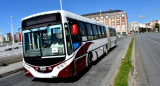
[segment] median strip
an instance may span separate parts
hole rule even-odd
[[[132,55],[132,51],[133,45],[134,37],[133,37],[130,43],[126,54],[124,58],[121,63],[121,65],[119,69],[119,73],[117,75],[115,79],[114,86],[128,86],[128,79],[129,73],[132,68],[132,64],[131,60],[130,60]]]

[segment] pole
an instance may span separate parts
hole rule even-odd
[[[12,20],[14,17],[15,16],[11,16],[11,22],[12,34],[13,38],[12,36],[13,40],[12,38],[12,42],[14,45],[14,38],[13,29],[13,25]]]
[[[61,10],[62,12],[62,0],[60,0],[60,4]]]
[[[60,2],[61,12],[62,24],[64,24],[63,17],[62,5],[62,0],[60,0]]]
[[[101,8],[100,10],[100,23],[101,21]]]

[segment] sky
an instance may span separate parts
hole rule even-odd
[[[150,22],[153,20],[160,20],[160,0],[62,0],[62,9],[79,15],[97,12],[99,12],[101,8],[102,11],[109,11],[109,9],[116,10],[122,10],[126,12],[128,16],[128,23],[131,22],[137,22],[141,23]],[[8,23],[11,23],[11,16],[14,16],[13,21],[13,23],[14,33],[18,31],[18,28],[21,28],[21,19],[27,16],[38,13],[43,12],[55,10],[60,10],[60,0],[1,0],[0,5],[0,28],[2,32],[2,35],[6,35],[6,32],[12,32],[11,25]]]

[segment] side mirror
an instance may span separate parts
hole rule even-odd
[[[76,35],[77,34],[78,34],[77,24],[73,24],[72,27],[72,34]]]

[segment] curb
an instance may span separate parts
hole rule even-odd
[[[20,71],[24,70],[23,66],[22,68],[19,68],[5,73],[1,74],[0,73],[0,78],[13,74]]]
[[[124,54],[121,54],[117,57],[119,57],[116,61],[115,65],[113,67],[115,68],[111,68],[113,69],[106,75],[108,76],[105,76],[105,77],[102,81],[100,85],[101,86],[113,86],[114,82],[114,80],[119,71],[119,68],[122,61],[125,56],[125,55],[127,52],[130,42],[129,43],[126,47],[126,48],[123,53]],[[107,83],[106,81],[109,77],[110,79]],[[131,37],[131,39],[132,39],[132,38]]]
[[[134,39],[132,51],[132,55],[131,60],[133,68],[132,68],[129,73],[129,77],[128,80],[129,78],[128,82],[128,86],[137,86],[136,81],[137,72],[136,71],[135,58],[135,41]]]
[[[2,68],[4,64],[6,66],[13,63],[16,63],[22,61],[22,54],[16,54],[18,55],[11,56],[0,58],[0,68],[2,65]]]

